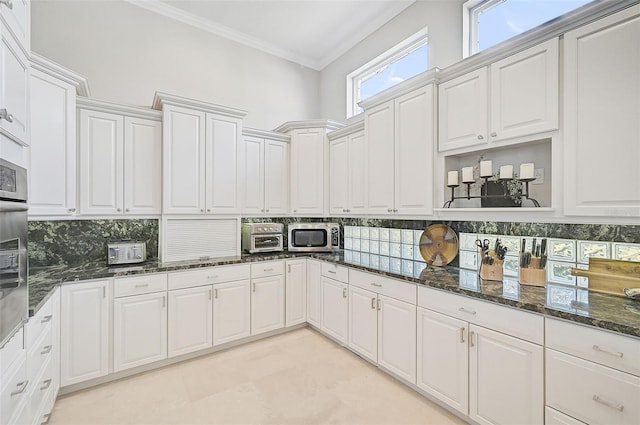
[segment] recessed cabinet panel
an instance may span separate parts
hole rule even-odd
[[[218,284],[214,285],[214,297],[213,340],[214,346],[237,340],[251,335],[251,290],[250,279]]]
[[[207,212],[218,213],[235,213],[239,211],[239,205],[237,191],[237,183],[238,177],[237,168],[239,143],[238,139],[242,121],[234,119],[225,119],[207,113],[206,120],[206,151],[207,159],[206,174],[207,186],[206,203]]]
[[[416,383],[416,305],[396,300],[382,295],[378,295],[379,308],[378,315],[378,364],[413,384]]]
[[[304,214],[323,214],[324,204],[324,166],[325,156],[324,152],[325,136],[325,129],[306,129],[302,130],[293,130],[291,142],[291,208],[293,213],[297,215]]]
[[[365,112],[365,129],[368,146],[367,163],[368,186],[367,190],[368,212],[372,214],[385,214],[392,213],[394,208],[394,167],[392,159],[394,155],[394,103],[391,101]]]
[[[355,351],[373,362],[378,362],[378,299],[376,293],[355,287],[349,286],[349,321],[348,344],[349,348]]]
[[[264,144],[262,139],[249,137],[245,137],[243,141],[242,169],[243,175],[243,213],[248,214],[259,214],[264,212],[264,190],[263,186],[264,166]]]
[[[348,169],[348,198],[349,202],[348,207],[349,213],[365,213],[367,206],[367,200],[366,196],[367,192],[367,146],[364,131],[359,132],[349,136],[349,143],[348,156],[349,160]]]
[[[160,182],[162,173],[161,168],[162,164],[161,123],[157,121],[125,117],[124,172],[124,205],[126,213],[137,214],[159,214],[161,210],[161,198],[162,190]]]
[[[212,347],[213,305],[212,285],[205,286],[172,291],[168,291],[168,356],[172,357]]]
[[[307,313],[307,319],[308,323],[319,328],[321,325],[321,263],[317,261],[309,259],[307,262],[307,276],[308,290]]]
[[[289,184],[288,165],[288,144],[283,142],[265,140],[264,155],[264,204],[265,212],[271,215],[276,214],[286,214],[288,211],[288,188]]]
[[[0,109],[5,109],[7,114],[11,115],[11,120],[0,119],[0,132],[20,143],[25,145],[29,143],[28,119],[29,111],[29,71],[30,65],[28,59],[23,51],[15,41],[4,25],[0,21],[0,35],[1,39],[0,50]]]
[[[0,15],[2,19],[7,25],[8,29],[12,32],[17,41],[22,45],[25,51],[30,51],[30,19],[31,21],[30,4],[31,0],[9,0],[4,2],[0,3]]]
[[[349,200],[349,176],[350,172],[349,161],[349,148],[347,136],[330,142],[330,214],[342,214],[348,212]]]

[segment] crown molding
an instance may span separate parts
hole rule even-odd
[[[76,104],[77,108],[120,114],[138,118],[149,119],[160,121],[162,120],[162,112],[148,108],[135,106],[124,105],[106,101],[85,97],[78,97],[76,100]]]
[[[330,141],[345,136],[352,134],[359,131],[364,131],[364,120],[361,120],[348,125],[339,129],[330,132],[326,135]]]
[[[74,86],[78,96],[90,97],[90,92],[88,82],[86,77],[60,65],[34,52],[31,52],[30,57],[31,67],[45,73]]]
[[[178,106],[201,110],[233,118],[237,118],[242,119],[248,112],[243,110],[193,99],[170,94],[162,92],[155,92],[154,99],[152,105],[152,109],[162,110],[164,105],[169,105]]]
[[[285,142],[290,142],[291,137],[288,135],[271,131],[252,128],[247,127],[243,127],[242,132],[243,136],[248,136],[273,140]]]
[[[438,83],[441,70],[438,68],[433,68],[396,85],[358,103],[361,107],[365,110],[401,96],[428,84],[434,83]]]
[[[293,130],[300,129],[323,128],[327,131],[331,131],[336,130],[345,126],[344,123],[332,120],[324,119],[310,119],[312,120],[296,121],[290,121],[286,122],[272,131],[283,133],[288,133]]]

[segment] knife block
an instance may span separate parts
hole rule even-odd
[[[532,258],[528,268],[520,268],[519,276],[519,280],[520,284],[535,286],[546,286],[547,279],[546,276],[546,268],[540,268],[541,258]]]
[[[492,255],[494,262],[492,265],[481,263],[480,272],[480,278],[484,280],[503,281],[503,265],[504,261]],[[481,262],[484,257],[485,252],[483,250],[481,253]],[[489,254],[490,256],[493,251],[490,251]]]

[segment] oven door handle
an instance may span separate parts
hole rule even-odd
[[[25,202],[23,202],[0,201],[0,212],[11,212],[24,211],[28,211],[28,206]]]
[[[5,280],[7,281],[0,280],[0,289],[14,289],[20,287],[20,286],[23,282],[23,278],[19,278],[14,280],[10,279]]]

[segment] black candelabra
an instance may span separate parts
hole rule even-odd
[[[531,201],[535,207],[541,207],[540,203],[535,199],[529,196],[529,183],[535,180],[535,178],[515,179],[509,178],[496,180],[503,186],[503,194],[488,194],[488,189],[489,177],[483,177],[484,179],[485,192],[478,195],[471,195],[471,185],[476,182],[463,182],[466,187],[466,195],[462,196],[455,196],[455,188],[459,186],[459,184],[451,184],[447,186],[451,188],[451,198],[444,203],[443,208],[450,208],[452,203],[457,199],[483,199],[526,199]],[[524,184],[524,192],[515,194],[510,194],[507,185],[508,181],[517,181]]]

